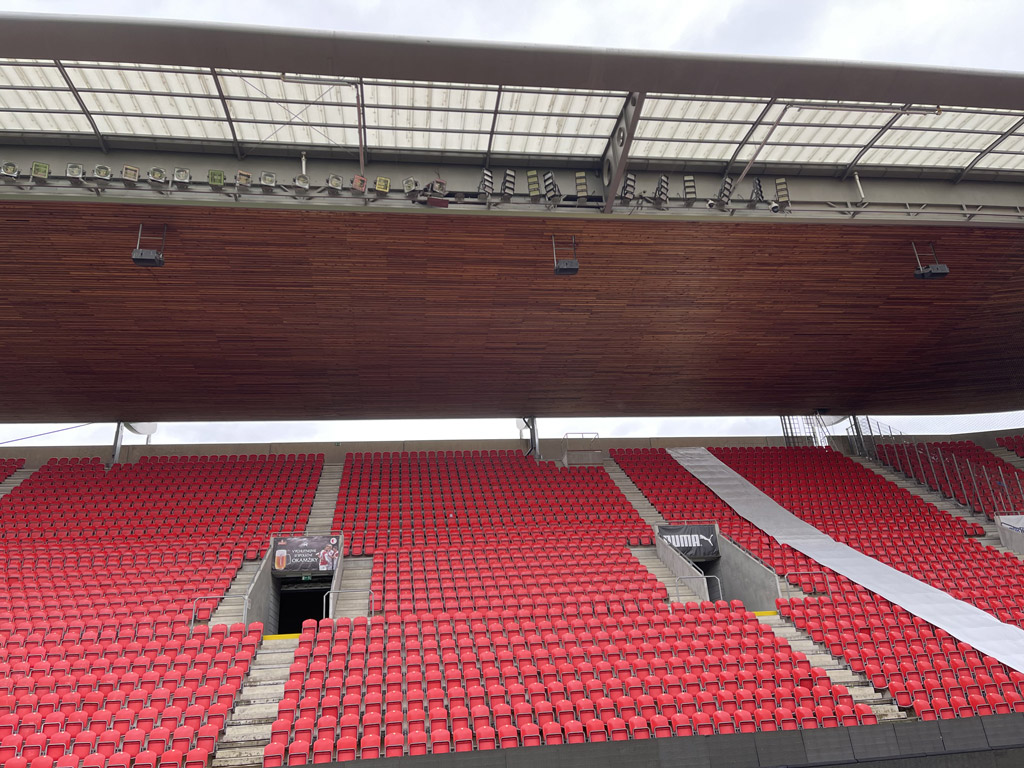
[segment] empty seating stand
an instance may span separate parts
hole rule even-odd
[[[99,460],[53,459],[0,500],[0,551],[7,567],[0,588],[0,765],[72,768],[115,768],[171,766],[197,768],[207,765],[260,640],[262,625],[191,626],[193,607],[205,619],[218,600],[196,600],[197,596],[224,593],[244,558],[260,556],[273,529],[304,527],[319,477],[322,456],[274,456],[155,457],[106,469]]]
[[[668,604],[666,588],[633,557],[626,545],[651,541],[651,533],[601,468],[560,469],[513,452],[446,454],[358,454],[348,457],[335,522],[351,536],[351,555],[374,552],[373,589],[377,614],[368,618],[310,621],[305,625],[264,760],[266,766],[610,740],[832,726],[872,722],[874,716],[774,634],[738,602]]]
[[[972,442],[964,440],[944,442],[894,443],[877,442],[876,450],[879,460],[950,498],[983,514],[991,521],[996,514],[1015,514],[1024,509],[1024,471]],[[1000,438],[996,442],[1016,452],[1016,438]]]
[[[727,508],[720,500],[707,498],[708,490],[664,450],[627,450],[612,452],[617,461],[668,520],[713,519],[720,523],[723,532],[804,591],[821,596],[776,601],[780,612],[829,647],[831,654],[845,658],[854,670],[863,671],[876,688],[889,690],[897,704],[926,719],[1024,710],[1024,677],[920,619],[772,539]],[[833,537],[1017,624],[1022,616],[1015,604],[1020,563],[966,537],[968,523],[953,517],[833,451],[813,448],[712,448],[711,452],[785,507]],[[979,569],[1014,586],[981,586],[979,580],[965,578],[960,570],[966,562],[973,576]]]
[[[17,471],[25,466],[25,459],[8,458],[10,459],[0,459],[0,483],[6,480]]]

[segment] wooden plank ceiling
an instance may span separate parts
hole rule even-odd
[[[824,407],[835,413],[946,413],[1024,408],[1024,232],[1010,229],[650,221],[622,218],[588,221],[419,213],[321,212],[27,201],[0,201],[0,362],[0,422],[227,420],[420,417],[718,415],[805,413]],[[168,224],[165,268],[144,270],[129,261],[140,222],[152,235]],[[943,281],[914,280],[910,241],[933,241],[952,274]],[[550,235],[578,238],[581,272],[572,278],[552,275]]]

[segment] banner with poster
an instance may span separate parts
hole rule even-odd
[[[310,573],[315,572],[334,573],[340,559],[340,536],[316,535],[300,537],[274,538],[272,544],[272,553],[273,557],[272,570],[276,573]]]
[[[720,558],[720,554],[717,528],[716,524],[686,524],[675,526],[658,526],[658,534],[678,552],[692,561],[700,561]]]

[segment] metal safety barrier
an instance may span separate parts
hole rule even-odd
[[[790,601],[791,585],[789,581],[789,576],[816,575],[822,575],[826,577],[824,584],[826,592],[831,600],[832,596],[831,588],[828,582],[828,572],[821,570],[815,571],[791,571],[783,574],[782,578],[785,584],[786,591],[785,600]]]
[[[238,595],[214,594],[212,595],[203,595],[194,597],[192,601],[192,613],[190,627],[194,628],[197,614],[198,602],[206,600],[218,600],[222,601],[231,600],[244,600],[243,607],[242,623],[246,623],[248,611],[249,601],[248,595]]]
[[[693,575],[691,576],[677,576],[675,580],[676,596],[676,602],[682,602],[679,589],[680,583],[693,580],[705,582],[708,594],[708,600],[711,601],[710,579],[714,579],[718,584],[718,594],[720,599],[723,594],[721,585],[721,581],[718,576],[706,574],[702,576]]]
[[[354,588],[347,588],[343,589],[334,589],[326,591],[323,596],[323,603],[322,618],[329,618],[328,601],[329,596],[346,593],[366,593],[368,597],[368,613],[373,613],[373,602],[375,595],[372,589]]]

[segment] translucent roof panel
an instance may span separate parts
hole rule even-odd
[[[498,89],[481,86],[438,83],[434,84],[419,84],[402,81],[376,81],[363,84],[362,91],[368,147],[400,149],[404,147],[447,151],[486,152]]]
[[[552,154],[575,156],[599,156],[603,153],[627,94],[602,92],[590,94],[556,89],[505,89],[502,93],[496,120],[493,151],[497,153],[537,155]]]
[[[540,157],[555,164],[582,159],[595,164],[606,148],[628,94],[624,92],[425,81],[369,79],[260,71],[220,70],[181,65],[147,65],[101,62],[0,59],[0,139],[24,144],[26,135],[64,142],[70,137],[117,138],[120,147],[152,146],[154,138],[202,142],[227,152],[236,140],[246,154],[259,154],[261,145],[269,149],[340,148],[353,153],[360,145],[417,161],[431,155],[460,154],[482,161],[491,156],[513,164],[517,156],[534,163]],[[1024,111],[910,104],[747,98],[710,94],[646,93],[630,154],[650,166],[700,163],[737,168],[754,159],[759,164],[814,166],[839,174],[854,167],[939,169],[954,179],[964,168],[1024,173]]]

